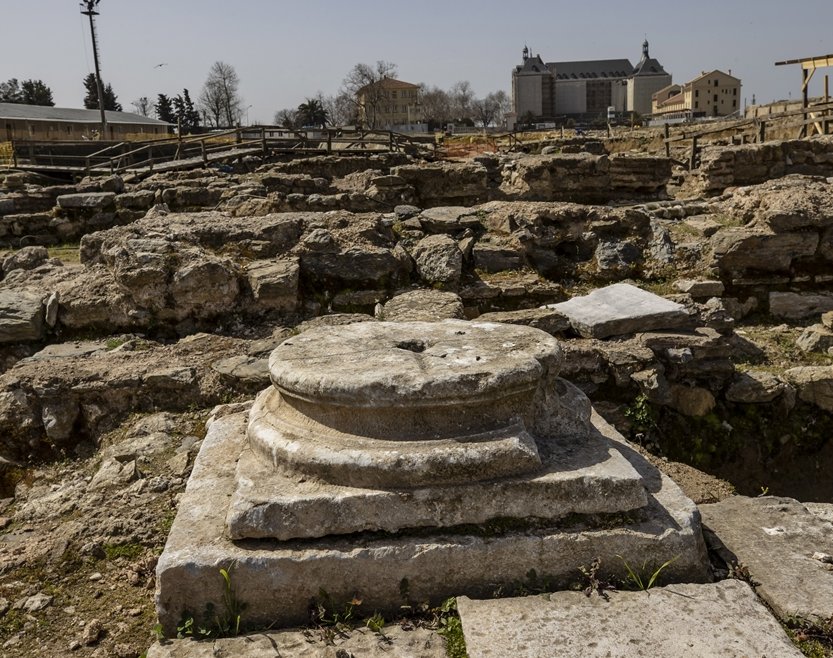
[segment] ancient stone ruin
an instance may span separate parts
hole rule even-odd
[[[632,450],[592,409],[586,396],[558,375],[564,359],[557,341],[541,330],[518,326],[449,320],[437,323],[362,323],[311,330],[282,342],[269,359],[273,386],[259,394],[248,414],[229,415],[212,423],[158,566],[157,605],[161,622],[172,631],[184,613],[222,607],[217,568],[225,565],[232,573],[241,598],[249,605],[249,623],[301,623],[321,589],[341,600],[359,590],[366,603],[380,610],[395,610],[401,603],[401,582],[420,600],[437,600],[458,592],[487,595],[498,586],[521,582],[531,570],[566,584],[578,568],[599,556],[611,561],[660,564],[673,559],[669,574],[673,579],[699,583],[709,577],[697,510],[673,483]]]

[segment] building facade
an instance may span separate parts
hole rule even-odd
[[[672,77],[649,52],[647,39],[642,45],[642,56],[636,67],[627,59],[572,61],[544,63],[540,55],[532,55],[526,46],[523,51],[521,64],[512,71],[513,110],[518,121],[548,121],[564,117],[593,118],[606,116],[609,107],[618,112],[650,113],[652,94],[671,83]]]
[[[420,89],[418,85],[390,78],[385,78],[377,82],[365,86],[357,92],[357,100],[359,111],[359,120],[362,126],[373,129],[396,130],[407,130],[414,126],[422,123],[420,96]]]
[[[719,70],[701,73],[703,74],[683,85],[671,85],[656,92],[652,99],[652,113],[655,118],[678,118],[693,119],[707,117],[719,117],[732,115],[741,112],[740,96],[741,90],[741,79]]]
[[[13,103],[0,103],[0,141],[28,140],[47,141],[76,141],[98,139],[101,128],[101,119],[99,110],[93,110],[26,105]],[[107,133],[102,139],[114,141],[123,139],[129,136],[165,136],[173,130],[170,124],[152,118],[125,112],[106,111]]]

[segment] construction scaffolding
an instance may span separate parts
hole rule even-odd
[[[802,105],[804,117],[804,123],[802,127],[800,137],[811,136],[817,132],[821,134],[827,134],[828,126],[831,120],[829,110],[821,112],[814,112],[810,110],[809,97],[809,84],[817,68],[833,67],[833,54],[775,62],[776,66],[797,64],[801,66],[802,74]],[[823,103],[827,104],[829,100],[829,75],[824,75],[824,92]]]

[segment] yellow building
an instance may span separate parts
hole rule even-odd
[[[652,113],[654,117],[683,118],[720,117],[738,113],[741,108],[740,103],[741,80],[719,70],[713,70],[698,77],[683,85],[668,85],[652,95]]]
[[[365,86],[357,92],[357,100],[359,108],[359,118],[362,125],[368,128],[383,129],[389,130],[406,128],[422,122],[420,100],[419,96],[420,86],[391,78],[385,78],[380,81]]]

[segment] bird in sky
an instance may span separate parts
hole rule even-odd
[[[155,65],[154,68],[159,68],[168,64],[166,63],[162,63]]]

